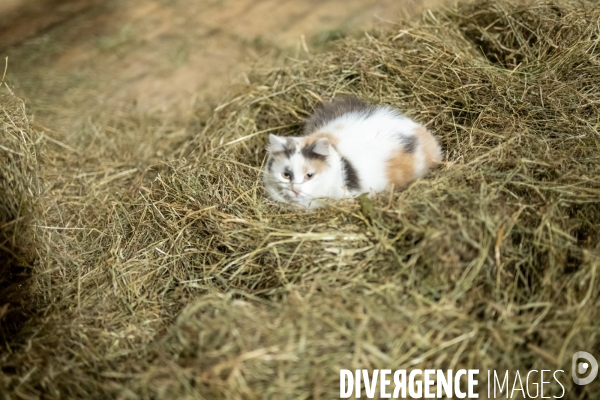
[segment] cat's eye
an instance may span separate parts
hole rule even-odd
[[[283,178],[288,180],[291,179],[291,174],[286,172],[283,172],[282,175]]]
[[[306,175],[306,179],[311,179],[314,175],[314,173],[307,173]]]

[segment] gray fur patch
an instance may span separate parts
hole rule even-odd
[[[400,139],[403,146],[403,149],[406,154],[411,154],[415,153],[418,143],[418,138],[414,136],[401,136]]]
[[[313,114],[307,121],[303,132],[307,135],[314,132],[328,123],[348,113],[360,114],[366,118],[373,114],[377,110],[376,106],[370,105],[353,96],[347,96],[340,99],[320,106],[316,108]]]
[[[287,137],[285,146],[283,151],[279,151],[271,153],[272,156],[277,156],[283,154],[288,160],[291,156],[297,152],[295,143],[293,139]]]
[[[296,146],[294,141],[293,140],[293,139],[288,138],[286,143],[286,147],[284,151],[285,156],[288,158],[289,158],[294,154],[296,153]]]
[[[351,190],[356,190],[360,189],[360,180],[357,172],[353,165],[345,158],[343,157],[341,158],[344,174],[344,181],[347,188]]]
[[[267,162],[267,170],[270,172],[272,172],[272,168],[274,161],[274,159],[273,158],[269,158]]]
[[[314,149],[316,145],[316,141],[311,144],[302,148],[301,152],[303,156],[307,159],[325,161],[327,157],[324,155],[315,152]]]

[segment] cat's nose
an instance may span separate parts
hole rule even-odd
[[[299,196],[300,192],[300,191],[296,189],[292,189],[292,190],[295,195],[295,196]]]

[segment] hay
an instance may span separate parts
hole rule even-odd
[[[19,329],[20,325],[28,318],[31,312],[27,292],[27,278],[30,273],[36,247],[35,231],[32,226],[36,203],[39,196],[40,188],[38,177],[38,155],[37,134],[31,130],[23,102],[9,92],[0,95],[0,344],[6,350],[5,345]],[[0,87],[4,84],[0,81]]]
[[[283,67],[259,70],[210,116],[185,126],[154,116],[105,117],[81,129],[74,152],[56,152],[47,176],[56,182],[43,213],[49,245],[36,264],[35,289],[41,317],[28,324],[11,358],[2,358],[4,388],[17,396],[79,398],[338,398],[340,368],[470,368],[518,371],[565,369],[561,381],[571,398],[594,399],[600,385],[574,386],[569,376],[571,355],[581,349],[600,355],[600,203],[600,89],[599,10],[593,2],[566,1],[522,2],[492,0],[424,14],[422,18],[354,39],[342,39],[328,52],[305,59],[290,59]],[[311,213],[287,208],[266,201],[259,174],[268,133],[295,134],[318,101],[342,94],[355,94],[369,101],[396,106],[434,131],[447,155],[447,164],[401,192],[375,198],[371,204],[339,203]],[[167,153],[169,161],[156,163],[155,150]],[[561,389],[555,384],[545,395],[560,395]]]

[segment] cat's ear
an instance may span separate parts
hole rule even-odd
[[[272,134],[270,134],[269,137],[269,147],[268,149],[270,153],[274,153],[281,152],[285,151],[286,147],[286,139]]]
[[[330,143],[328,139],[326,138],[321,138],[314,142],[314,143],[312,147],[312,152],[324,156],[328,156],[330,152],[329,150],[330,148]]]

